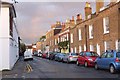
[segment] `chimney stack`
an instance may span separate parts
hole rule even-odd
[[[81,14],[77,14],[76,24],[77,24],[82,21],[82,15]]]
[[[120,0],[111,0],[110,3],[110,5],[116,4],[115,3],[120,1]]]
[[[86,2],[85,9],[85,19],[88,19],[88,14],[89,16],[92,12],[92,9],[89,2]]]
[[[104,0],[96,0],[96,14],[99,13],[101,7],[102,8],[104,5]]]
[[[81,14],[77,14],[77,20],[81,20],[82,18]]]

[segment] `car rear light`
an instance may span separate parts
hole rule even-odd
[[[117,57],[115,61],[118,62],[119,62],[119,59]]]

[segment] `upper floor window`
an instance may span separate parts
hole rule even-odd
[[[73,34],[71,34],[71,43],[73,43]]]
[[[79,40],[83,40],[82,39],[81,29],[80,28],[78,32],[79,34]]]
[[[59,37],[57,41],[58,41],[59,44]]]
[[[55,45],[57,45],[57,40],[55,38]]]
[[[93,25],[89,25],[89,37],[90,39],[93,38]]]
[[[104,34],[109,33],[109,17],[104,17],[103,20],[103,22]]]

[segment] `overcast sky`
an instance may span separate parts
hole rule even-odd
[[[72,18],[70,17],[75,16],[75,19],[78,13],[81,13],[83,18],[84,18],[84,12],[85,2],[19,2],[19,3],[15,5],[16,10],[17,14],[17,21],[18,29],[20,36],[23,39],[21,40],[27,44],[35,43],[35,42],[39,40],[39,39],[42,35],[46,35],[44,34],[49,30],[51,25],[56,23],[56,21],[58,21],[65,22],[67,18]],[[92,11],[94,14],[95,10],[95,2],[91,2]]]

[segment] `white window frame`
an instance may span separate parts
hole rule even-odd
[[[74,50],[75,54],[77,52],[77,48],[75,46]]]
[[[73,48],[71,48],[71,53],[73,53]]]
[[[105,40],[104,45],[104,49],[106,52],[107,48],[107,42]]]
[[[106,41],[104,41],[104,49],[105,51],[109,49],[110,47],[110,43]]]
[[[98,55],[100,56],[100,44],[99,46],[98,42],[96,46]]]
[[[69,35],[67,33],[67,42],[69,39]]]
[[[81,30],[80,28],[78,32],[79,36],[79,40],[82,40],[82,35]]]
[[[55,38],[55,45],[57,45],[57,40]]]
[[[79,46],[79,52],[82,52],[82,46]]]
[[[119,43],[118,45],[118,41],[117,39],[115,43],[116,47],[116,50],[120,49],[118,47]]]
[[[86,44],[84,44],[84,51],[86,51]]]
[[[93,25],[89,25],[89,39],[93,39]]]
[[[58,44],[59,42],[59,37],[58,39]]]
[[[71,36],[71,43],[73,43],[73,34],[69,35]]]
[[[109,23],[109,17],[105,17],[103,18],[103,22],[104,34],[110,33],[109,32],[109,28],[110,30]],[[108,27],[108,31],[107,29]]]
[[[90,51],[94,51],[94,45],[90,45]]]

